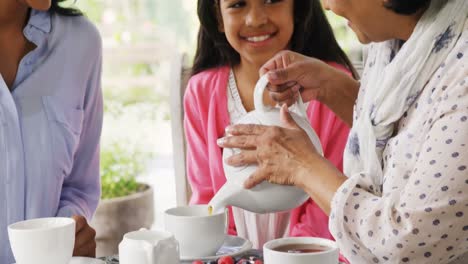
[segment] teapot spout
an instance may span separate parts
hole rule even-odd
[[[224,212],[226,206],[231,205],[238,205],[237,202],[241,196],[241,192],[245,189],[243,187],[237,184],[233,183],[226,182],[221,188],[214,196],[208,204],[209,206],[210,213],[215,213]]]

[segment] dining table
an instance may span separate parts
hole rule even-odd
[[[252,249],[247,251],[240,255],[235,255],[237,256],[233,257],[236,264],[255,264],[259,263],[257,260],[263,261],[263,255],[261,251],[256,249]],[[102,257],[98,259],[104,260],[106,264],[119,264],[119,260],[118,255],[114,255],[115,256]],[[217,264],[217,260],[212,260],[210,261],[206,261],[202,263],[206,264]],[[187,262],[181,261],[182,264],[192,264],[192,261]]]
[[[240,264],[257,264],[256,260],[261,260],[263,263],[263,255],[261,251],[259,250],[253,249],[248,251],[241,255],[234,257],[235,262],[233,263]],[[119,259],[117,255],[113,256],[112,256],[100,258],[106,262],[106,264],[119,264]],[[205,261],[204,264],[217,264],[217,261]],[[183,264],[192,264],[192,262],[180,262]],[[344,263],[340,262],[339,264],[346,264]]]

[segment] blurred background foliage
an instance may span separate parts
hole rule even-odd
[[[144,189],[144,186],[137,183],[135,175],[143,174],[146,165],[144,161],[149,161],[150,156],[143,153],[137,148],[130,148],[131,143],[121,142],[114,142],[114,143],[101,150],[101,183],[104,187],[101,195],[102,199],[107,199],[125,196],[132,194]]]

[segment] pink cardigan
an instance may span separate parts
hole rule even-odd
[[[190,202],[192,204],[207,204],[218,190],[222,187],[226,180],[223,169],[222,160],[222,149],[217,146],[216,140],[224,135],[225,128],[230,123],[227,105],[227,86],[230,67],[221,67],[204,71],[190,78],[184,98],[184,105],[185,113],[184,124],[187,143],[187,176],[193,192]],[[341,170],[342,166],[343,151],[348,137],[349,127],[329,109],[318,101],[313,101],[308,105],[307,114],[312,126],[320,138],[326,158]],[[328,229],[328,216],[310,199],[305,203],[291,212],[291,223],[290,236],[312,236],[333,239]],[[230,234],[236,234],[232,212],[230,207]],[[334,66],[345,70],[341,65],[333,64]]]

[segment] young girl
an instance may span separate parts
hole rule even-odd
[[[346,71],[354,72],[352,65],[338,45],[318,0],[198,0],[198,15],[201,23],[198,42],[198,48],[193,68],[193,74],[189,82],[184,99],[185,115],[185,132],[187,140],[187,169],[188,177],[193,193],[190,204],[207,204],[226,181],[222,164],[222,151],[216,144],[217,139],[223,136],[228,125],[237,121],[248,112],[254,110],[253,90],[258,79],[261,66],[281,50],[287,49],[318,58]],[[328,230],[328,218],[313,201],[309,200],[302,206],[290,212],[265,214],[261,215],[245,211],[239,208],[230,208],[230,234],[236,234],[251,241],[255,248],[261,248],[266,241],[288,235],[295,236],[312,236],[333,239]],[[343,152],[349,129],[338,117],[323,104],[313,100],[307,107],[307,114],[311,124],[321,140],[325,156],[341,169]],[[272,98],[265,98],[265,102],[274,105]]]

